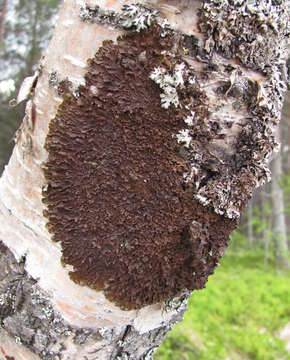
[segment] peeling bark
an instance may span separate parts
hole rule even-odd
[[[0,181],[1,261],[4,276],[0,280],[1,352],[6,358],[25,359],[29,351],[37,359],[150,359],[174,323],[181,320],[191,291],[203,287],[224,253],[230,233],[236,226],[241,212],[251,197],[253,189],[269,179],[268,159],[276,146],[274,131],[279,120],[285,86],[285,61],[288,17],[284,2],[270,6],[262,1],[255,5],[244,2],[143,1],[136,4],[132,1],[96,1],[65,0],[62,6],[52,41],[36,75],[26,82],[18,99],[29,97],[24,122],[17,135],[14,152]]]

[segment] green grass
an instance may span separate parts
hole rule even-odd
[[[245,253],[235,254],[230,251],[222,261],[220,266],[209,280],[206,289],[194,292],[189,303],[189,309],[186,313],[183,322],[175,326],[155,356],[155,360],[217,360],[221,359],[234,360],[248,359],[269,360],[290,359],[290,355],[285,350],[285,343],[279,338],[278,331],[290,321],[290,272],[276,270],[272,265],[264,266],[262,254],[258,252],[254,253]]]

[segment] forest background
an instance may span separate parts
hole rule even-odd
[[[210,277],[206,289],[194,293],[190,299],[188,311],[183,322],[175,327],[156,355],[156,360],[191,360],[195,359],[214,360],[223,359],[230,360],[253,359],[269,360],[290,359],[290,263],[289,258],[290,234],[290,95],[288,91],[285,101],[280,130],[277,134],[281,144],[281,152],[275,155],[271,165],[273,181],[257,191],[242,218],[238,230],[233,233],[228,250],[215,274]],[[15,97],[24,78],[33,74],[50,38],[57,15],[60,0],[0,0],[0,175],[9,159],[14,143],[14,137],[24,115],[24,104],[13,107],[9,105]]]

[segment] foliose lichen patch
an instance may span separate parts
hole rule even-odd
[[[93,7],[87,6],[81,8],[80,16],[83,21],[91,22],[95,22],[103,24],[107,24],[112,26],[119,27],[129,30],[133,30],[138,32],[146,30],[154,23],[159,13],[158,11],[149,7],[136,3],[137,4],[124,5],[120,14],[112,10],[103,9],[97,5]]]
[[[77,89],[78,96],[67,94],[55,118],[51,123],[46,145],[49,156],[44,170],[48,185],[44,193],[44,201],[47,207],[48,227],[55,241],[61,242],[63,253],[63,264],[73,266],[70,277],[76,282],[104,292],[107,297],[125,309],[135,308],[180,296],[186,289],[191,290],[203,287],[225,249],[229,235],[236,225],[236,220],[252,195],[252,190],[271,178],[267,163],[272,152],[277,147],[274,132],[279,119],[285,84],[282,72],[286,37],[284,4],[275,4],[275,15],[266,3],[266,10],[261,10],[262,2],[251,8],[248,3],[229,4],[225,1],[205,1],[199,19],[199,28],[205,35],[204,44],[195,37],[177,32],[153,10],[138,4],[123,7],[121,14],[98,7],[82,9],[81,16],[84,21],[95,22],[128,30],[115,44],[105,41],[94,58],[89,61],[84,85]],[[268,42],[264,49],[248,34],[249,30],[262,34],[265,25],[278,50],[271,51]],[[246,67],[262,73],[255,77]],[[276,18],[276,13],[281,14],[281,20]],[[265,57],[263,64],[259,56]],[[199,64],[196,69],[193,60]]]
[[[188,126],[184,120],[195,110],[198,116],[207,114],[202,102],[205,98],[197,83],[189,81],[193,76],[190,66],[167,54],[173,45],[173,38],[161,36],[162,30],[158,25],[154,25],[144,32],[130,34],[119,39],[117,45],[107,41],[89,62],[84,86],[79,87],[79,98],[72,96],[65,99],[50,127],[46,143],[48,158],[45,168],[45,175],[49,185],[43,195],[47,207],[48,227],[55,241],[61,241],[64,265],[74,266],[69,276],[76,282],[104,292],[107,297],[125,309],[138,308],[174,297],[184,290],[202,288],[224,251],[230,231],[235,227],[236,222],[223,218],[194,200],[191,186],[184,186],[184,173],[189,171],[187,160],[187,149],[173,137]],[[149,76],[157,67],[174,74],[182,107],[165,109],[161,107],[160,88]]]
[[[166,70],[161,68],[155,68],[153,72],[150,74],[150,78],[159,86],[162,91],[160,95],[161,101],[161,106],[167,110],[170,106],[179,107],[180,103],[177,91],[177,88],[181,88],[184,87],[184,76],[185,64],[181,63],[176,65],[172,75],[166,72]]]
[[[208,53],[215,51],[220,51],[228,58],[238,57],[240,61],[248,67],[268,74],[271,70],[274,63],[279,62],[285,57],[285,39],[289,34],[289,16],[286,2],[278,0],[278,1],[259,0],[255,1],[251,0],[233,0],[235,1],[221,0],[213,1],[209,0],[205,0],[200,11],[200,19],[199,26],[202,32],[206,33],[208,37],[206,41],[205,48]]]
[[[232,59],[232,65],[235,61],[237,65],[227,69],[231,72],[229,87],[223,92],[227,97],[236,98],[239,107],[243,101],[247,106],[248,115],[235,141],[236,152],[231,158],[230,174],[227,178],[219,177],[198,191],[197,197],[203,204],[213,206],[217,212],[232,217],[239,217],[242,209],[252,195],[252,190],[270,180],[270,172],[268,164],[272,152],[277,149],[278,145],[275,140],[275,129],[280,119],[284,94],[286,90],[286,74],[285,61],[287,54],[286,47],[289,36],[289,20],[286,1],[233,1],[223,0],[219,1],[205,1],[199,15],[199,28],[206,36],[203,56],[216,66],[221,67],[215,60],[220,53],[223,58]],[[261,73],[265,78],[256,81],[250,80],[246,70],[242,65]]]

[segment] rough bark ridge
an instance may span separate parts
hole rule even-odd
[[[137,4],[131,1],[81,1],[66,0],[63,4],[54,37],[36,75],[26,80],[19,94],[18,102],[30,96],[23,125],[17,135],[14,153],[0,182],[1,250],[5,276],[0,280],[1,352],[7,358],[30,359],[150,359],[172,325],[181,319],[191,290],[203,287],[226,248],[228,238],[254,189],[269,179],[268,159],[276,146],[274,131],[279,120],[285,86],[285,51],[288,35],[288,17],[285,3],[259,1],[254,4],[243,1],[142,1]]]
[[[71,327],[53,308],[49,300],[50,296],[42,291],[35,280],[28,276],[25,270],[25,257],[18,263],[13,255],[1,241],[0,243],[0,321],[2,329],[0,333],[3,337],[5,332],[14,337],[16,344],[24,344],[42,359],[48,360],[55,359],[70,359],[69,350],[73,347],[78,359],[97,359],[100,351],[105,348],[110,352],[112,358],[126,359],[125,354],[132,355],[141,358],[149,358],[149,354],[162,342],[169,329],[168,325],[151,332],[146,336],[142,335],[135,331],[133,327],[128,326],[119,334],[103,329],[96,332],[91,329]],[[11,355],[17,359],[17,353],[12,353],[0,346],[2,354],[8,360]],[[174,322],[180,320],[180,314],[171,320]],[[180,298],[181,304],[187,297],[187,293]],[[185,308],[185,306],[178,303],[174,306]],[[83,353],[82,346],[90,349]]]

